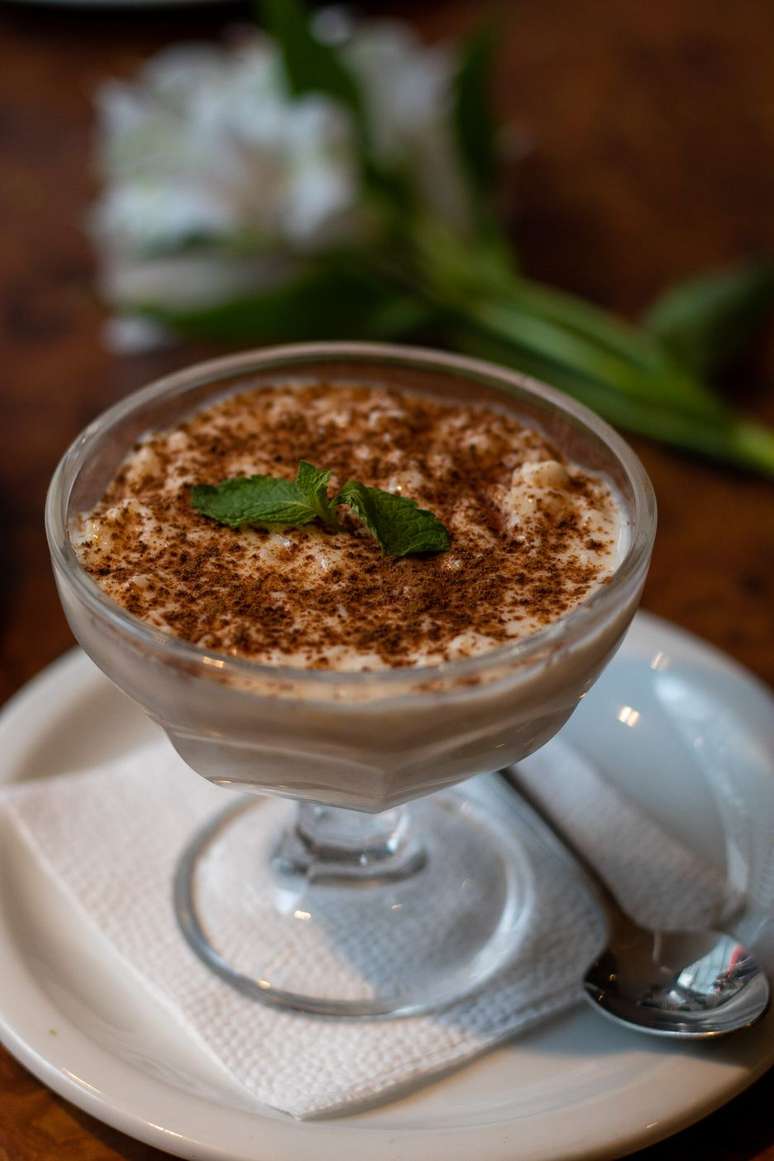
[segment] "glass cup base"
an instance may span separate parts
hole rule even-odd
[[[306,804],[296,808],[286,800],[249,797],[223,811],[194,836],[177,864],[174,907],[183,934],[200,959],[241,993],[265,1003],[317,1015],[370,1018],[415,1014],[444,1007],[476,991],[516,957],[534,893],[530,867],[518,841],[501,822],[464,794],[445,791],[377,815]]]

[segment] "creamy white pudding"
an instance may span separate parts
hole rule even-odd
[[[610,580],[627,547],[628,533],[621,506],[606,478],[568,461],[548,438],[510,413],[489,406],[451,402],[386,387],[323,383],[268,386],[223,397],[165,430],[150,433],[132,447],[98,505],[78,519],[73,538],[80,561],[104,591],[126,610],[161,630],[205,648],[264,663],[346,671],[425,666],[476,656],[531,635],[567,614]],[[354,516],[340,509],[342,527],[231,528],[211,521],[191,506],[191,486],[264,473],[292,479],[300,459],[331,472],[331,496],[350,478],[412,500],[435,514],[451,533],[447,551],[401,558],[387,556]]]

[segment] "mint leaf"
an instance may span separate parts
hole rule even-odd
[[[342,488],[335,502],[349,506],[376,539],[387,554],[400,557],[410,554],[427,552],[434,553],[449,549],[450,535],[444,525],[428,510],[419,508],[413,500],[350,480]]]
[[[319,513],[295,481],[264,475],[230,478],[217,485],[197,485],[192,488],[191,499],[193,507],[203,515],[234,528],[251,525],[270,529],[278,525],[297,526],[310,523]]]
[[[332,502],[327,494],[331,473],[302,460],[298,465],[295,481],[264,475],[230,478],[217,485],[195,485],[191,490],[191,504],[201,515],[233,528],[252,526],[270,529],[280,526],[302,526],[318,519],[334,531],[342,530],[336,515],[336,505],[347,504],[358,516],[388,555],[403,556],[413,553],[443,551],[449,547],[450,537],[445,527],[431,512],[419,508],[414,501],[349,480]]]
[[[306,461],[300,461],[294,481],[267,475],[230,478],[217,485],[197,485],[192,489],[191,500],[193,507],[207,517],[232,527],[250,525],[269,528],[280,525],[301,526],[317,518],[334,530],[339,527],[334,508],[327,495],[331,472],[319,470]]]
[[[303,460],[299,462],[295,483],[296,487],[317,517],[330,527],[335,528],[339,527],[334,507],[328,498],[327,491],[330,480],[331,472],[317,469],[311,464]]]

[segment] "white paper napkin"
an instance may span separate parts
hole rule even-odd
[[[708,865],[694,853],[673,839],[623,792],[602,779],[584,758],[557,737],[543,750],[519,766],[516,782],[524,785],[548,816],[557,818],[572,836],[573,841],[607,882],[632,918],[646,927],[676,930],[710,928],[724,909],[726,889],[725,876],[719,867]]]
[[[338,1022],[275,1010],[240,995],[202,965],[183,941],[172,912],[171,879],[178,855],[196,829],[224,805],[225,792],[198,778],[162,740],[106,767],[6,788],[0,796],[0,809],[17,828],[41,864],[112,943],[124,963],[255,1100],[303,1119],[379,1100],[460,1065],[508,1037],[577,1002],[582,974],[603,945],[605,925],[575,868],[517,808],[515,796],[497,779],[474,779],[466,790],[501,811],[510,809],[539,887],[539,903],[530,910],[518,959],[484,991],[437,1014],[386,1021]],[[708,918],[722,906],[723,884],[719,873],[700,864],[595,775],[565,747],[554,742],[553,779],[548,779],[542,754],[525,763],[521,773],[549,798],[564,794],[582,840],[614,876],[625,902],[647,922],[680,924],[685,918]]]

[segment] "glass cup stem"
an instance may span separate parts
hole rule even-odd
[[[411,809],[404,805],[380,813],[369,813],[301,801],[294,821],[284,833],[274,859],[275,872],[281,876],[313,875],[315,879],[377,881],[404,878],[420,870],[426,862],[425,850],[411,823]]]

